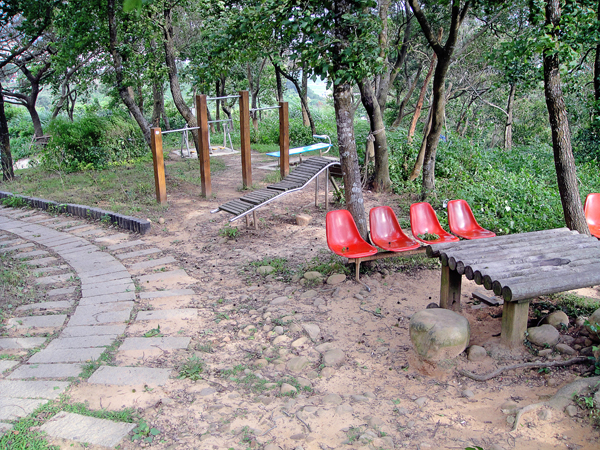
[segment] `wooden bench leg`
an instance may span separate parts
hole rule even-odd
[[[318,174],[315,180],[315,207],[318,207],[318,195],[319,181],[319,177]]]
[[[325,178],[325,207],[327,213],[329,210],[329,202],[328,198],[329,186],[329,167],[326,171]]]
[[[462,275],[455,271],[450,269],[449,266],[442,266],[441,280],[440,303],[441,308],[449,309],[457,312],[461,310],[460,295],[461,297],[461,283]]]
[[[512,348],[522,345],[527,328],[528,319],[529,301],[526,301],[521,303],[515,302],[505,302],[503,306],[502,319],[501,340],[503,344],[511,348]]]
[[[253,213],[254,229],[257,230],[258,230],[258,225],[257,221],[256,210],[254,210]]]

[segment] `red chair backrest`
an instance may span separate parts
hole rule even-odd
[[[591,193],[587,195],[584,208],[585,215],[588,225],[595,226],[600,226],[600,193]]]
[[[326,235],[329,248],[335,253],[344,253],[346,248],[365,243],[359,232],[352,216],[348,210],[335,210],[327,213],[326,218]]]
[[[410,206],[410,214],[411,232],[416,238],[418,235],[431,234],[436,234],[440,236],[449,234],[441,227],[435,212],[430,204],[426,202],[421,202],[419,203],[415,203]]]
[[[453,233],[458,234],[465,232],[469,232],[482,229],[477,222],[468,203],[463,200],[453,200],[447,203],[449,228]]]
[[[369,215],[371,236],[373,243],[381,247],[380,243],[385,244],[392,242],[409,240],[409,239],[402,230],[392,209],[388,206],[380,206],[371,209]]]

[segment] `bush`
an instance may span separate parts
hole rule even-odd
[[[53,120],[48,127],[48,131],[52,138],[42,152],[41,163],[43,168],[53,170],[62,170],[69,172],[87,169],[101,169],[114,162],[119,162],[138,157],[143,155],[149,151],[136,124],[126,118],[117,115],[103,116],[88,114],[77,118],[72,122],[65,118],[59,117]]]

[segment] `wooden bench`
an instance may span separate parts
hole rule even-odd
[[[533,298],[585,287],[600,285],[600,241],[592,237],[564,228],[495,237],[477,240],[438,244],[427,246],[426,252],[429,257],[438,257],[442,264],[440,299],[440,307],[457,311],[461,309],[460,300],[462,275],[503,297],[504,301],[502,320],[502,342],[510,347],[520,345],[523,341],[527,327],[529,302]]]

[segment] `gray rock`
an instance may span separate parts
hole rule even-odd
[[[335,285],[340,284],[346,280],[346,275],[344,274],[335,274],[330,276],[327,280],[327,284],[330,285]]]
[[[335,373],[335,369],[332,367],[326,367],[321,370],[321,376],[325,378],[328,378],[334,375]]]
[[[545,318],[544,323],[551,325],[558,330],[567,329],[569,324],[569,319],[566,313],[562,311],[554,311]]]
[[[275,271],[275,268],[271,266],[267,265],[268,266],[261,266],[257,268],[257,273],[260,275],[267,275]]]
[[[300,295],[300,299],[310,299],[315,298],[318,294],[318,292],[314,290],[309,290],[304,292]]]
[[[323,397],[323,403],[329,404],[340,405],[343,401],[342,397],[337,394],[333,393],[329,394],[328,394]]]
[[[304,227],[308,225],[312,219],[312,217],[308,215],[304,214],[300,214],[296,215],[296,221],[297,225]]]
[[[470,398],[474,397],[475,393],[474,395],[473,391],[466,389],[461,392],[461,395],[466,398]]]
[[[315,347],[315,350],[322,354],[327,352],[328,351],[336,348],[334,344],[329,342],[326,343],[318,345],[320,346]]]
[[[311,271],[304,273],[304,278],[310,281],[315,280],[320,280],[324,277],[323,276],[320,272],[314,271]]]
[[[553,349],[543,349],[538,352],[538,355],[542,357],[546,357],[550,356],[553,352]]]
[[[264,450],[282,450],[281,447],[275,444],[269,444],[264,447]]]
[[[566,407],[565,411],[570,417],[574,417],[578,415],[579,411],[579,409],[577,406],[573,405],[570,405]]]
[[[281,326],[277,326],[272,330],[278,335],[282,335],[284,332],[284,328]]]
[[[270,302],[270,305],[279,305],[287,303],[289,300],[289,298],[285,296],[281,296],[274,299]]]
[[[340,415],[343,414],[353,414],[354,412],[354,408],[351,406],[347,404],[340,404],[336,409],[336,414]]]
[[[573,348],[566,344],[564,344],[558,343],[555,348],[559,353],[569,355],[573,355],[577,353]]]
[[[345,355],[343,351],[339,349],[333,349],[326,352],[323,356],[323,364],[328,367],[336,367],[344,363],[345,359]]]
[[[471,361],[480,361],[486,358],[487,354],[486,350],[482,347],[477,345],[472,345],[468,350],[467,355],[468,353],[468,360]]]
[[[420,397],[415,400],[415,402],[419,408],[421,408],[425,405],[426,405],[428,401],[427,397]]]
[[[435,309],[428,309],[417,312],[411,317],[409,326],[410,330],[410,338],[418,354],[426,360],[435,361],[439,361],[445,359],[454,358],[464,351],[469,342],[470,336],[470,329],[468,321],[464,316],[449,310],[441,308]]]
[[[371,401],[370,400],[370,398],[363,395],[351,395],[351,399],[356,402],[362,403]]]
[[[302,324],[302,327],[313,341],[317,340],[321,330],[320,329],[318,325],[314,324],[304,323],[306,324]]]
[[[551,347],[557,344],[560,335],[557,329],[551,325],[545,324],[538,327],[527,328],[528,340],[534,344],[542,347],[549,346]]]
[[[551,420],[552,416],[551,410],[547,409],[543,409],[537,413],[540,420],[542,420],[546,421]]]
[[[286,365],[287,369],[291,371],[296,373],[300,372],[310,365],[310,361],[304,356],[300,356],[292,358],[288,361]]]

